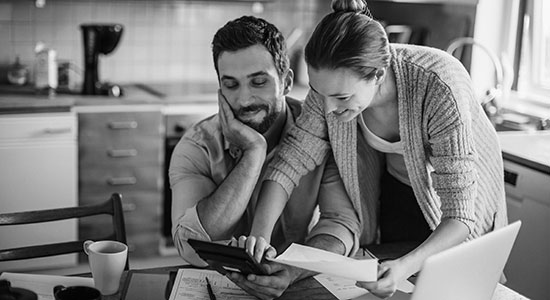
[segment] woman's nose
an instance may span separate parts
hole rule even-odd
[[[338,108],[335,102],[330,100],[331,99],[325,99],[324,104],[325,102],[325,111],[328,115],[328,113],[332,113],[338,109]]]

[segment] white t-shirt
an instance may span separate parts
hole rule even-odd
[[[388,172],[399,181],[409,186],[411,186],[403,155],[403,146],[402,141],[393,142],[389,142],[379,137],[369,130],[364,121],[362,114],[359,114],[358,122],[363,136],[371,147],[385,154],[386,158]]]

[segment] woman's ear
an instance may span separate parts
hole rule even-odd
[[[375,75],[375,83],[378,85],[384,82],[384,80],[386,76],[387,72],[386,68],[379,68],[381,69],[377,69]]]
[[[293,86],[293,80],[294,74],[292,69],[289,69],[284,78],[283,77],[284,90],[283,94],[286,95],[290,92]]]

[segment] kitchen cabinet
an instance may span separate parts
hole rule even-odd
[[[548,281],[550,277],[550,142],[550,132],[539,131],[531,133],[521,132],[501,132],[499,135],[503,151],[505,178],[505,186],[509,221],[522,220],[522,226],[504,272],[508,280],[506,285],[532,299],[547,299],[550,292]]]
[[[76,114],[69,112],[56,112],[58,113],[22,114],[5,114],[0,116],[0,212],[12,212],[77,206],[77,127]],[[60,242],[77,239],[77,225],[76,220],[66,220],[57,222],[0,228],[0,248],[8,248],[53,242]],[[76,264],[77,258],[75,254],[61,256],[0,263],[0,270],[23,270],[32,268],[70,266]]]
[[[164,147],[164,129],[160,107],[158,106],[125,106],[120,109],[106,107],[96,110],[92,108],[78,109],[79,141],[79,204],[84,205],[104,201],[113,192],[121,193],[123,197],[123,206],[130,257],[145,257],[157,254],[160,235],[160,223],[163,180],[162,172]],[[79,223],[79,232],[84,233],[102,233],[101,220],[92,222],[84,220]]]

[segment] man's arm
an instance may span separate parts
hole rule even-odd
[[[237,223],[241,218],[247,206],[259,177],[265,157],[265,151],[246,151],[243,155],[238,163],[217,189],[209,196],[199,201],[197,205],[197,210],[198,216],[204,228],[208,233],[212,240],[217,240],[228,239],[232,237],[234,229]]]
[[[177,146],[173,156],[170,168],[173,194],[172,209],[173,233],[174,241],[182,257],[192,263],[197,261],[203,265],[186,241],[190,238],[206,240],[220,240],[232,238],[234,230],[246,209],[249,201],[259,177],[266,155],[266,143],[262,135],[235,119],[225,99],[220,93],[220,111],[218,115],[225,139],[231,144],[236,146],[242,151],[242,155],[234,167],[220,184],[216,185],[210,174],[210,163],[207,152],[194,142],[184,142]]]
[[[181,257],[191,264],[198,266],[206,266],[205,262],[199,257],[187,242],[188,238],[211,241],[227,239],[231,238],[235,228],[247,206],[251,193],[246,187],[255,185],[250,181],[255,181],[254,172],[247,166],[245,155],[218,188],[211,178],[196,168],[201,160],[204,164],[208,162],[207,158],[200,159],[200,156],[194,155],[196,159],[182,158],[178,161],[177,156],[173,156],[172,165],[186,165],[188,169],[179,174],[183,178],[172,185],[172,211],[173,239]],[[192,153],[193,145],[181,145],[188,149],[187,154]],[[179,170],[182,172],[181,168],[172,167],[171,171]],[[244,188],[230,188],[240,185]],[[246,176],[240,175],[245,172]],[[246,172],[247,167],[250,172]]]
[[[359,219],[348,196],[333,157],[330,153],[325,166],[319,192],[318,201],[321,215],[319,221],[309,234],[305,244],[309,246],[343,255],[352,255],[358,247],[358,237],[360,233]],[[317,273],[272,262],[268,262],[264,264],[270,275],[266,276],[250,275],[246,277],[234,272],[229,276],[234,282],[249,293],[261,299],[272,299],[281,296],[289,285],[304,278],[312,276]],[[254,243],[261,244],[256,248],[247,246],[248,251],[269,248],[266,239],[261,238],[249,237],[254,239]],[[248,240],[240,239],[239,246],[244,247]],[[267,255],[274,255],[274,251],[267,251]],[[261,259],[263,252],[258,254]]]

